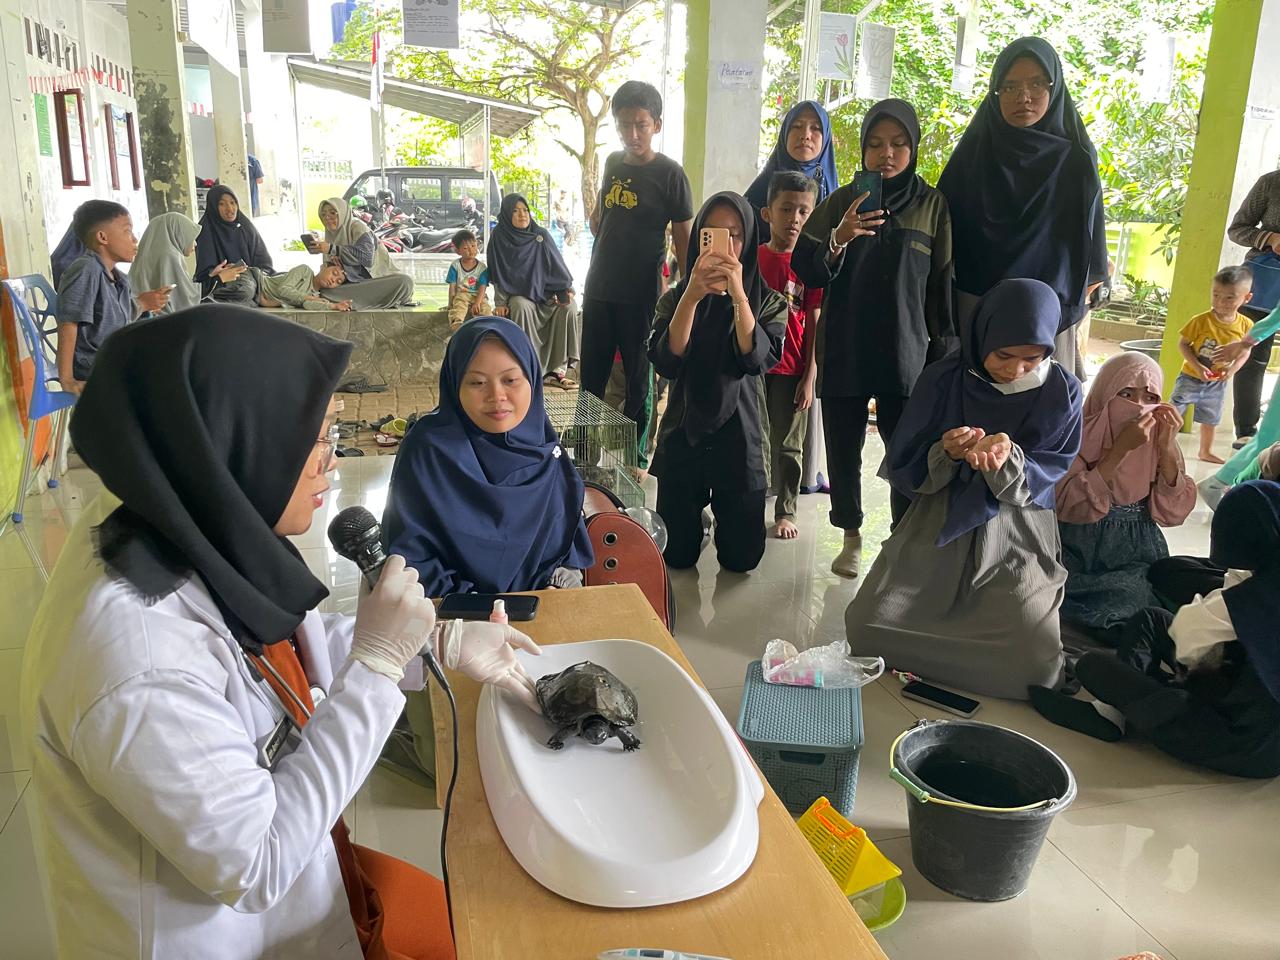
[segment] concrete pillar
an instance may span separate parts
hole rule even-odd
[[[250,212],[250,196],[247,167],[247,147],[244,122],[244,111],[239,70],[229,71],[210,56],[209,65],[213,106],[213,118],[217,179],[233,191],[248,216]]]
[[[167,211],[177,211],[195,218],[194,171],[185,93],[183,53],[178,38],[177,0],[128,0],[127,12],[135,92],[139,115],[139,133],[149,215],[154,216]]]
[[[1177,348],[1181,328],[1193,316],[1208,309],[1212,277],[1224,262],[1241,262],[1245,251],[1226,240],[1226,228],[1238,205],[1259,174],[1275,167],[1277,134],[1270,129],[1279,121],[1245,121],[1250,108],[1280,107],[1280,60],[1273,55],[1280,42],[1280,0],[1218,0],[1214,12],[1198,131],[1196,136],[1180,239],[1161,352],[1167,398],[1183,361]]]
[[[764,42],[768,0],[689,0],[687,18],[688,41],[685,78],[684,163],[697,202],[720,190],[744,191],[758,172]]]

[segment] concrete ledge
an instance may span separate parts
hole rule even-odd
[[[372,382],[398,386],[403,383],[438,383],[445,348],[450,332],[446,313],[442,311],[405,310],[359,311],[350,312],[281,310],[271,312],[337,339],[351,341],[355,346],[348,370],[348,376],[365,376]]]

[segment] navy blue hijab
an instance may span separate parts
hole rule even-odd
[[[584,486],[544,410],[541,368],[531,341],[517,325],[500,317],[480,317],[468,322],[450,338],[441,371],[439,407],[414,425],[399,449],[382,526],[390,549],[418,570],[426,595],[436,597],[455,592],[505,592],[544,589],[558,566],[586,570],[595,560],[582,517]],[[488,434],[472,422],[461,405],[458,393],[469,365],[482,341],[491,336],[500,340],[518,361],[533,390],[528,414],[520,424],[505,434]]]
[[[509,194],[502,199],[497,224],[489,240],[486,255],[491,281],[506,294],[521,296],[539,304],[548,300],[551,294],[573,289],[573,277],[550,233],[531,218],[528,228],[521,229],[514,226],[512,220],[517,202],[530,206],[524,196]]]
[[[1253,575],[1243,583],[1226,589],[1223,595],[1236,635],[1263,684],[1274,699],[1280,702],[1280,484],[1271,481],[1257,480],[1234,485],[1223,498],[1214,514],[1211,530],[1211,560],[1222,567],[1252,571]]]
[[[776,143],[763,168],[745,192],[744,197],[757,212],[767,206],[769,185],[774,173],[781,171],[798,171],[816,181],[818,185],[818,203],[839,186],[834,149],[834,139],[829,115],[821,104],[813,100],[805,100],[798,103],[789,110],[782,120]],[[824,131],[823,148],[813,161],[801,162],[792,157],[787,150],[787,134],[792,123],[805,108],[812,109],[818,117]],[[766,224],[760,242],[768,242],[769,236]]]
[[[73,226],[69,226],[58,244],[51,254],[51,273],[55,289],[63,273],[74,261],[89,251],[75,233]]]
[[[1025,459],[1025,479],[1035,503],[1050,510],[1055,506],[1055,485],[1066,473],[1079,449],[1082,431],[1080,382],[1055,362],[1041,387],[1007,395],[997,390],[982,362],[991,351],[1010,346],[1039,345],[1052,352],[1058,321],[1058,302],[1053,290],[1038,280],[1002,280],[981,300],[959,351],[923,369],[892,438],[882,471],[895,489],[912,499],[929,474],[929,451],[945,432],[959,426],[981,427],[988,435],[1004,432],[1021,448]],[[940,547],[995,517],[999,505],[982,474],[962,461],[949,487],[949,510],[937,542]]]
[[[1032,37],[1013,41],[998,57],[991,76],[990,87],[938,181],[938,189],[946,196],[951,212],[957,286],[965,292],[981,297],[1003,278],[1033,277],[1051,286],[1061,302],[1061,330],[1079,321],[1087,310],[1086,286],[1106,277],[1107,255],[1102,196],[1095,149],[1066,87],[1061,61],[1053,47],[1043,39]],[[1009,124],[1002,115],[997,91],[1015,60],[1028,56],[1039,63],[1053,84],[1047,113],[1035,124],[1024,129]]]

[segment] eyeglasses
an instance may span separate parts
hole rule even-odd
[[[318,454],[318,470],[322,473],[328,470],[334,461],[340,434],[338,427],[335,423],[329,429],[324,437],[317,439],[315,447]]]
[[[1043,99],[1049,95],[1053,87],[1052,81],[1044,79],[1034,79],[1026,82],[1007,82],[1000,85],[997,89],[997,93],[1000,98],[1008,100],[1021,99],[1024,95],[1033,100]]]

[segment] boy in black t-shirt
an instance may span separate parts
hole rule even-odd
[[[583,389],[603,399],[616,352],[620,352],[627,380],[623,413],[637,423],[637,438],[644,437],[651,375],[646,346],[659,293],[659,277],[665,250],[665,233],[669,222],[678,265],[684,268],[693,214],[691,185],[680,164],[652,149],[652,137],[662,129],[662,99],[655,87],[639,81],[628,81],[620,87],[611,100],[615,126],[626,150],[609,155],[605,163],[600,194],[590,222],[595,241],[584,293],[581,375]],[[647,467],[646,450],[639,449],[639,464]]]

